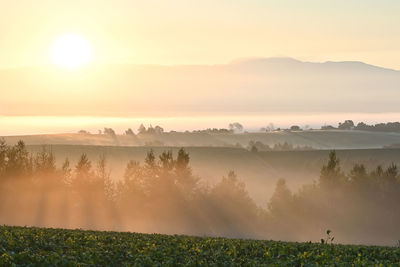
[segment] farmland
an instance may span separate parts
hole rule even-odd
[[[28,264],[46,266],[54,265],[71,266],[80,265],[139,266],[280,266],[399,266],[400,249],[395,247],[361,246],[312,243],[297,243],[273,241],[233,239],[168,235],[107,232],[19,227],[1,226],[0,231],[0,264],[10,266]]]
[[[127,146],[183,146],[208,147],[212,146],[217,147],[241,147],[246,148],[250,141],[259,141],[267,145],[272,146],[276,144],[286,142],[296,146],[309,146],[315,149],[355,149],[378,148],[400,143],[400,133],[392,132],[379,132],[352,130],[353,131],[339,130],[309,130],[305,131],[286,131],[264,132],[224,133],[194,132],[166,132],[158,134],[153,134],[119,135],[112,136],[105,134],[80,134],[76,133],[8,136],[4,137],[8,144],[12,144],[22,139],[28,145],[56,144],[73,145]]]

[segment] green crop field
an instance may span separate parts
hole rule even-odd
[[[165,235],[109,232],[18,227],[2,226],[0,230],[0,266],[98,266],[319,266],[400,266],[400,248],[390,247],[344,245],[309,243],[296,243],[272,241],[249,240]]]

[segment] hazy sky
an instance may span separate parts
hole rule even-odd
[[[400,1],[396,0],[306,0],[302,1],[292,0],[269,1],[265,0],[183,0],[175,1],[81,0],[0,0],[0,68],[6,68],[49,63],[50,46],[56,37],[66,33],[74,33],[82,35],[92,43],[95,60],[105,62],[149,63],[164,64],[224,63],[236,58],[245,57],[257,57],[288,56],[311,61],[340,60],[358,60],[381,66],[400,69]]]

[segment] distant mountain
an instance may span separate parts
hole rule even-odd
[[[192,65],[170,66],[146,65],[96,65],[77,71],[68,71],[52,68],[35,68],[0,70],[1,98],[0,96],[0,115],[73,115],[150,116],[192,114],[223,114],[283,112],[400,112],[398,101],[400,97],[400,72],[355,61],[317,63],[305,62],[290,58],[253,58],[236,60],[228,64],[214,65]]]
[[[339,61],[341,62],[329,61],[320,63],[318,62],[303,62],[296,59],[290,58],[279,57],[277,58],[260,58],[240,59],[232,61],[229,65],[240,66],[246,66],[250,68],[255,68],[274,69],[278,68],[290,70],[297,69],[320,71],[321,70],[330,71],[334,70],[341,71],[369,71],[396,72],[396,70],[385,68],[380,67],[368,64],[358,61]]]

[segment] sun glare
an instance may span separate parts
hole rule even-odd
[[[51,54],[51,58],[53,63],[60,66],[64,68],[72,69],[80,67],[92,60],[92,48],[90,44],[86,39],[79,35],[73,34],[66,34],[57,38],[54,42],[52,48]]]

